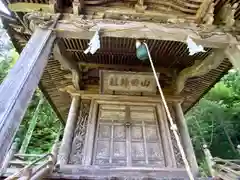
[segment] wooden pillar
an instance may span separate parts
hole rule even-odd
[[[77,118],[79,109],[79,96],[73,96],[72,101],[69,112],[67,120],[65,127],[63,136],[61,144],[59,151],[59,162],[60,166],[68,163],[70,153],[72,145],[72,141]]]
[[[214,164],[215,164],[213,160],[213,158],[210,151],[209,150],[206,144],[203,145],[203,150],[205,157],[206,163],[207,161],[208,169],[209,171],[211,176],[214,177],[215,176],[215,172],[213,168]]]
[[[28,105],[37,86],[39,82],[45,66],[46,66],[48,59],[55,37],[51,30],[45,29],[36,29],[29,41],[23,50],[17,62],[8,74],[4,81],[0,87],[0,138],[0,165],[1,165],[15,135],[24,115]]]
[[[225,54],[226,56],[232,64],[235,69],[240,69],[240,45],[232,45],[234,46],[229,46],[229,47],[225,49]]]
[[[193,174],[195,177],[198,173],[198,165],[196,159],[196,158],[192,144],[188,130],[188,129],[184,116],[182,109],[181,104],[176,102],[173,106],[176,116],[176,121],[178,128],[179,131],[181,136],[181,140],[185,153],[187,157],[187,159],[190,165]]]

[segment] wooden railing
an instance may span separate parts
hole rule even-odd
[[[30,180],[35,180],[40,179],[45,176],[50,174],[53,170],[57,160],[58,142],[57,140],[53,146],[51,153],[43,155],[25,154],[14,154],[14,158],[8,162],[8,167],[12,166],[23,167],[22,169],[17,168],[17,173],[16,171],[11,175],[6,178],[6,180],[11,180],[19,178],[19,179]],[[3,172],[2,170],[2,174],[4,174],[6,170],[5,168]],[[7,168],[10,169],[12,168]]]
[[[213,158],[213,160],[215,163],[213,167],[215,171],[216,176],[224,180],[236,180],[240,178],[240,160],[225,159],[217,158]]]

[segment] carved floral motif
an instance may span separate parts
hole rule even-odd
[[[74,136],[72,144],[72,150],[70,156],[70,164],[81,164],[82,162],[82,158],[83,154],[82,153],[84,145],[85,138],[87,126],[88,117],[89,113],[90,105],[90,101],[81,101],[80,110],[79,116],[78,119],[74,133]]]

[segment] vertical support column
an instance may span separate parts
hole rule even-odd
[[[0,165],[1,165],[14,137],[19,126],[21,122],[27,108],[29,101],[30,101],[35,90],[36,89],[48,60],[49,55],[51,52],[51,50],[56,35],[52,34],[52,30],[38,28],[31,37],[31,38],[23,50],[17,62],[8,74],[4,81],[0,87],[0,138],[0,145],[1,143],[0,152]]]
[[[176,121],[181,137],[181,141],[189,163],[192,170],[193,175],[196,176],[198,173],[198,165],[196,159],[196,158],[192,144],[189,133],[188,129],[184,116],[181,105],[181,104],[177,102],[175,103],[174,103],[173,107],[175,111],[176,115]]]
[[[233,45],[229,46],[229,47],[225,49],[225,54],[226,56],[232,64],[235,69],[240,69],[240,45]]]
[[[94,100],[92,98],[91,102],[89,114],[88,118],[88,122],[87,127],[86,136],[84,144],[85,144],[83,151],[83,155],[82,164],[85,165],[91,165],[92,156],[93,152],[94,142],[94,136],[96,124],[97,113],[98,107],[98,103]]]
[[[59,162],[60,166],[68,163],[70,153],[71,149],[73,136],[77,118],[79,109],[79,104],[80,97],[78,96],[73,96],[72,98],[72,102],[70,108],[66,124],[64,130],[64,132],[61,144],[59,151]]]
[[[166,166],[171,168],[172,167],[176,167],[176,163],[174,159],[174,154],[172,145],[171,140],[171,138],[168,125],[168,121],[164,110],[162,106],[163,105],[158,104],[157,107],[157,112],[159,120],[160,130],[161,136],[165,138],[162,138],[163,148],[166,164]]]

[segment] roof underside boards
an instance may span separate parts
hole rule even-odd
[[[64,42],[65,47],[68,52],[72,53],[73,58],[80,64],[90,64],[84,74],[83,82],[85,90],[94,89],[98,89],[99,85],[99,70],[104,69],[126,71],[151,71],[149,63],[140,61],[136,58],[135,45],[135,39],[127,38],[100,37],[101,47],[94,55],[87,55],[82,52],[88,47],[89,40],[77,39],[69,39],[65,38],[59,39]],[[193,56],[189,56],[187,46],[185,43],[173,41],[166,41],[149,39],[145,41],[148,45],[157,70],[160,73],[159,80],[164,89],[170,89],[176,76],[181,70],[194,64],[194,60],[204,60],[214,49],[205,48],[206,52],[196,54]],[[60,63],[51,56],[41,79],[41,87],[44,91],[52,105],[61,117],[65,120],[67,116],[71,100],[71,97],[66,93],[60,91],[58,90],[72,84],[72,79],[68,76],[71,75],[70,71],[62,70]],[[188,79],[181,94],[185,99],[182,105],[185,112],[195,104],[219,79],[224,74],[231,68],[231,63],[225,59],[219,66],[219,67],[200,77],[195,77]],[[177,8],[166,1],[147,0],[143,2],[152,7],[164,8],[167,3],[172,12],[177,11],[186,15],[195,16],[198,8],[202,1],[203,0],[184,0],[176,1],[172,0],[172,2],[180,3]],[[8,30],[15,46],[18,46],[18,50],[21,51],[30,37],[31,36],[18,33],[9,26]],[[215,0],[215,14],[224,3],[229,2],[232,4],[237,1]],[[48,3],[48,0],[17,0],[9,2]],[[93,8],[96,6],[90,6],[91,2],[97,4],[101,0],[86,0],[86,6]],[[238,7],[235,15],[238,20],[240,16],[240,7]],[[109,6],[116,6],[111,1],[104,1],[104,3],[109,3]],[[67,6],[72,1],[65,1],[65,6]],[[20,35],[25,41],[19,40]],[[131,2],[131,0],[127,0],[127,2]],[[113,1],[117,3],[121,2]]]
[[[130,67],[150,67],[149,62],[143,63],[137,59],[135,53],[135,39],[129,39],[107,38],[108,37],[101,39],[101,49],[94,55],[84,54],[83,52],[87,47],[88,40],[70,39],[64,39],[65,44],[67,51],[71,52],[75,58],[81,63],[101,64],[112,65],[109,69],[130,71],[135,68]],[[203,60],[212,50],[208,48],[206,53],[199,53],[193,56],[189,56],[187,48],[184,43],[165,41],[149,40],[145,42],[149,45],[155,63],[156,69],[159,67],[169,68],[170,72],[173,69],[179,71],[186,67],[191,66],[195,60]],[[48,94],[51,100],[60,113],[63,119],[66,119],[69,107],[72,98],[67,94],[59,91],[59,89],[72,84],[71,79],[67,77],[71,72],[62,70],[59,61],[52,58],[50,58],[41,80],[42,86]],[[218,80],[220,76],[228,70],[232,65],[225,59],[218,68],[211,71],[204,76],[191,78],[187,80],[185,87],[182,93],[185,99],[183,106],[184,111],[191,107],[202,95],[212,85]],[[89,67],[88,71],[85,75],[84,82],[85,87],[98,87],[99,83],[99,70],[102,68],[94,67]],[[161,74],[159,79],[164,88],[169,88],[173,80],[172,76],[165,73],[158,72]],[[124,69],[121,69],[122,65],[124,65]]]
[[[146,5],[148,10],[152,10],[164,13],[166,14],[167,13],[171,14],[178,15],[178,17],[183,17],[185,18],[194,19],[201,5],[204,1],[205,0],[150,0],[144,0],[144,5]],[[84,4],[86,7],[90,7],[89,9],[89,13],[91,13],[91,7],[97,6],[100,7],[100,6],[105,7],[115,7],[113,8],[120,7],[131,8],[136,4],[137,0],[126,0],[122,1],[118,0],[84,0]],[[217,14],[222,6],[227,3],[229,3],[232,5],[235,3],[239,3],[239,1],[237,0],[213,0],[213,2],[215,6],[214,14]],[[49,4],[49,0],[9,0],[10,3],[23,2],[30,3]],[[63,0],[65,1],[62,1],[64,7],[71,7],[72,5],[72,1],[74,0]],[[240,18],[240,6],[238,6],[236,10],[235,16],[236,20]],[[65,8],[66,10],[67,12],[67,8]]]

